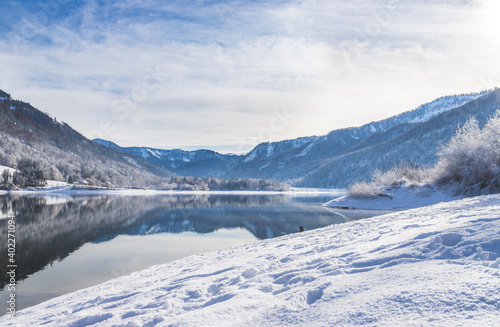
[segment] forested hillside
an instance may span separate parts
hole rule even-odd
[[[0,172],[0,188],[9,189],[44,186],[46,180],[65,181],[71,183],[77,182],[86,187],[111,187],[154,188],[168,190],[265,190],[279,191],[288,189],[288,185],[277,181],[258,179],[248,179],[232,178],[228,179],[209,177],[202,178],[186,176],[178,176],[163,166],[149,162],[138,151],[138,155],[115,148],[109,144],[105,145],[89,140],[65,123],[59,122],[48,114],[40,111],[27,103],[13,99],[6,93],[0,90],[0,162],[0,166],[16,168],[14,172],[5,169]],[[190,160],[201,165],[222,156],[210,151],[196,151],[192,153],[177,150],[181,155],[187,153],[188,157],[180,157],[176,159],[188,164]],[[205,169],[212,167],[208,165]]]
[[[219,177],[228,177],[228,173],[240,160],[242,156],[236,155],[227,155],[218,153],[214,151],[208,150],[185,151],[180,149],[168,150],[145,147],[122,147],[112,142],[101,139],[92,140],[103,145],[143,159],[150,163],[169,170],[179,175],[185,176],[208,177],[212,176]]]
[[[335,156],[322,166],[296,181],[295,185],[338,186],[345,187],[355,182],[370,180],[372,173],[376,170],[386,171],[399,164],[409,164],[415,166],[425,167],[435,165],[438,158],[437,154],[440,146],[447,143],[455,135],[456,131],[470,119],[475,118],[481,127],[493,116],[500,107],[500,90],[496,90],[456,108],[442,113],[425,122],[404,125],[403,133],[392,135],[382,138],[380,134],[371,136],[381,139],[376,141],[368,139],[350,152]]]
[[[357,181],[369,180],[373,171],[378,169],[385,171],[400,163],[407,163],[419,166],[433,165],[436,160],[436,152],[439,145],[448,142],[459,126],[463,125],[469,117],[475,117],[481,122],[485,122],[487,118],[493,114],[498,106],[498,91],[487,91],[479,93],[449,96],[443,97],[422,105],[415,109],[377,122],[372,122],[362,126],[335,130],[323,136],[303,137],[291,140],[260,144],[244,156],[231,156],[204,150],[195,151],[165,150],[143,147],[122,148],[111,142],[97,139],[99,143],[146,160],[151,163],[173,171],[181,175],[202,177],[211,175],[238,178],[259,178],[274,179],[305,187],[345,187]]]
[[[418,134],[407,134],[413,129],[423,124],[434,118],[440,121],[440,115],[485,96],[489,92],[482,92],[477,94],[468,94],[442,97],[415,109],[384,120],[367,124],[362,126],[335,130],[326,135],[272,143],[264,143],[259,145],[242,159],[240,163],[229,173],[234,176],[274,178],[291,182],[295,185],[302,186],[333,187],[344,187],[354,180],[369,178],[372,170],[379,168],[383,169],[392,166],[399,161],[414,161],[419,164],[426,164],[432,161],[438,142],[446,142],[454,133],[434,135],[435,139],[431,140],[420,140]],[[399,144],[398,138],[404,135],[415,139],[415,143],[427,150],[422,154],[418,148],[410,148],[402,147],[397,150],[392,147],[383,148],[384,143],[391,142],[393,146]],[[379,153],[371,152],[370,148],[380,146]],[[456,130],[457,125],[452,125],[451,129]],[[477,114],[482,114],[479,108]],[[339,162],[338,166],[332,162]]]
[[[449,141],[459,127],[472,117],[482,124],[500,108],[499,89],[480,93],[442,97],[415,109],[387,119],[357,127],[335,130],[324,136],[314,136],[257,145],[253,150],[243,156],[222,154],[208,150],[187,151],[181,150],[165,150],[146,147],[136,147],[124,148],[112,142],[100,139],[90,141],[69,126],[36,109],[29,104],[14,100],[6,92],[0,92],[0,114],[3,118],[0,122],[0,165],[18,168],[24,166],[25,178],[15,180],[13,176],[0,176],[0,185],[7,189],[13,183],[22,186],[38,186],[37,176],[43,173],[41,180],[46,179],[69,181],[85,180],[94,185],[136,187],[154,187],[166,189],[214,189],[206,186],[211,183],[217,189],[243,189],[247,186],[272,189],[283,189],[287,187],[279,183],[258,181],[264,179],[276,180],[306,187],[345,187],[355,182],[369,180],[374,170],[386,171],[399,164],[406,163],[415,166],[428,166],[436,163],[438,146]],[[178,175],[190,178],[163,178]]]
[[[134,157],[100,145],[87,139],[68,125],[53,118],[49,115],[38,110],[29,104],[21,101],[11,99],[9,94],[2,92],[0,96],[0,156],[0,165],[18,168],[22,160],[30,159],[37,169],[43,172],[43,178],[61,181],[76,181],[80,179],[85,179],[97,185],[117,185],[141,187],[158,182],[158,177],[173,176],[171,172]],[[2,183],[7,184],[14,181],[7,181],[2,177]]]

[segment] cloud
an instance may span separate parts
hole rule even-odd
[[[3,64],[0,88],[66,121],[89,137],[99,129],[103,137],[124,145],[147,145],[169,148],[204,146],[234,151],[243,147],[248,150],[265,136],[273,141],[287,138],[326,133],[332,129],[357,125],[409,110],[438,96],[489,88],[500,84],[492,72],[499,71],[498,57],[500,50],[497,31],[490,26],[495,23],[487,9],[494,1],[435,1],[359,0],[346,2],[337,0],[279,1],[147,1],[133,0],[110,2],[91,1],[83,3],[58,0],[52,8],[43,8],[37,5],[10,2],[6,9],[12,13],[8,24],[0,25],[0,60]],[[285,108],[296,118],[278,131],[263,134],[273,120],[273,110]],[[99,128],[111,122],[112,128]]]

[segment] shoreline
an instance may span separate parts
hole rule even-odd
[[[2,315],[0,322],[8,326],[20,324],[53,324],[61,326],[81,326],[89,322],[104,325],[142,326],[147,324],[192,325],[217,326],[222,319],[225,325],[237,326],[260,325],[403,325],[409,321],[419,325],[436,324],[460,325],[467,321],[488,326],[499,317],[497,309],[500,265],[500,253],[497,247],[490,246],[500,241],[500,195],[489,195],[464,199],[319,229],[189,257],[152,267],[56,298],[18,312],[14,320]]]
[[[235,194],[240,195],[292,195],[311,194],[341,196],[347,192],[343,189],[297,188],[291,188],[290,190],[282,191],[252,190],[210,190],[206,191],[176,190],[137,189],[127,189],[123,188],[109,189],[74,189],[70,187],[65,187],[63,188],[57,188],[37,189],[31,190],[27,189],[10,191],[11,190],[0,190],[0,195],[6,195],[10,194],[19,195],[89,195],[231,195]]]
[[[380,210],[399,211],[424,207],[440,203],[448,202],[461,199],[462,197],[450,195],[443,191],[436,188],[423,186],[424,187],[388,187],[383,189],[381,194],[376,196],[356,197],[350,196],[349,194],[339,197],[327,202],[322,206],[340,211],[363,210]]]

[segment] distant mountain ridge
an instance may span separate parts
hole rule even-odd
[[[362,126],[335,130],[324,136],[304,138],[295,140],[260,144],[246,155],[241,163],[230,173],[241,176],[249,176],[259,175],[266,178],[275,178],[279,180],[292,180],[296,182],[306,175],[330,161],[332,158],[366,146],[389,139],[406,132],[417,124],[423,123],[442,113],[450,110],[483,96],[487,91],[478,94],[474,94],[442,97],[415,109],[389,118],[381,121],[368,123]],[[327,185],[331,186],[341,186],[339,185]]]
[[[153,164],[161,167],[180,175],[187,176],[207,177],[211,176],[218,177],[222,177],[227,176],[227,172],[231,170],[240,159],[241,156],[235,155],[225,155],[209,150],[203,150],[187,151],[178,149],[168,150],[146,147],[121,147],[114,143],[103,139],[94,139],[93,141],[109,148],[115,149],[125,153],[139,157]]]
[[[446,96],[420,106],[415,109],[386,119],[361,126],[334,130],[326,135],[305,137],[277,142],[261,143],[245,155],[230,155],[208,150],[185,151],[180,149],[168,150],[145,147],[122,147],[110,141],[99,139],[91,141],[66,124],[62,123],[24,102],[12,99],[8,93],[0,90],[0,165],[11,166],[21,157],[33,157],[41,160],[45,167],[64,176],[89,176],[102,182],[115,179],[121,185],[130,185],[135,181],[148,181],[150,177],[175,175],[200,177],[249,178],[265,178],[288,182],[296,186],[321,187],[345,187],[354,182],[369,179],[375,168],[385,171],[402,162],[418,165],[431,165],[435,163],[439,145],[447,142],[468,119],[475,118],[482,124],[500,108],[500,89],[473,94]]]
[[[230,156],[206,150],[191,151],[175,150],[163,150],[145,147],[122,148],[111,142],[103,140],[93,140],[99,143],[142,158],[153,164],[161,166],[181,175],[235,177],[264,178],[289,182],[296,186],[327,187],[345,187],[355,181],[369,179],[373,170],[378,169],[386,170],[398,163],[409,162],[419,165],[426,165],[434,163],[438,146],[449,140],[459,126],[471,117],[479,117],[479,121],[484,121],[485,117],[493,115],[496,110],[494,95],[489,104],[480,99],[487,99],[499,91],[486,91],[481,93],[450,96],[442,97],[411,110],[380,121],[369,123],[361,126],[334,130],[323,136],[313,136],[275,142],[261,143],[244,156]],[[469,104],[483,103],[485,110],[462,110],[458,109]],[[450,112],[462,112],[461,119],[454,117],[452,125],[449,121]],[[433,137],[419,135],[416,131],[424,131]],[[428,126],[435,126],[436,130],[432,134]]]
[[[350,151],[334,157],[329,160],[319,168],[309,173],[294,183],[298,186],[313,184],[317,186],[343,185],[347,186],[355,182],[370,179],[372,172],[376,169],[387,171],[397,164],[408,163],[419,166],[433,166],[437,160],[437,154],[440,146],[448,142],[455,134],[458,128],[466,123],[469,119],[473,118],[477,120],[482,127],[488,119],[496,114],[500,108],[500,89],[485,94],[458,107],[443,112],[424,122],[409,125],[407,130],[376,142],[370,142],[367,138],[366,143],[354,148]],[[380,135],[372,135],[377,138]]]

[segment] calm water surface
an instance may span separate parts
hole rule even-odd
[[[298,232],[301,225],[310,230],[344,222],[346,218],[325,209],[322,204],[342,194],[338,192],[330,194],[292,195],[288,194],[276,195],[196,195],[192,194],[145,196],[72,196],[58,197],[36,196],[0,196],[0,218],[14,213],[16,221],[17,310],[31,306],[54,297],[86,287],[154,265],[161,264],[195,254],[246,244],[260,240]],[[10,294],[5,287],[7,280],[7,218],[0,220],[0,302],[5,304]],[[0,309],[0,314],[7,312],[4,304]]]

